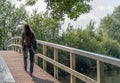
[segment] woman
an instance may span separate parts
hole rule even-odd
[[[24,58],[24,68],[27,73],[27,55],[29,51],[30,57],[30,75],[32,76],[34,64],[34,56],[33,49],[36,50],[37,49],[36,40],[34,34],[31,29],[29,25],[28,24],[24,24],[22,32],[22,47]]]

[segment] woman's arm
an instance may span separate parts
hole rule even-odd
[[[34,50],[37,50],[37,44],[36,39],[33,33],[32,45]]]

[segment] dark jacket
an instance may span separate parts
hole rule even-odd
[[[26,35],[26,38],[24,33],[22,33],[22,39],[21,44],[22,42],[23,52],[25,47],[26,46],[32,48],[35,50],[37,49],[37,44],[36,39],[33,33],[31,35],[29,39]]]

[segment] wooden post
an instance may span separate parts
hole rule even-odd
[[[23,51],[21,47],[20,53],[23,53]]]
[[[15,45],[14,48],[15,46],[14,51],[18,52],[17,51],[17,47]]]
[[[97,62],[97,83],[104,83],[104,62],[98,61]]]
[[[14,43],[13,42],[13,40],[10,40],[10,44]]]
[[[15,43],[13,44],[17,44],[17,39],[15,39]]]
[[[16,51],[16,46],[14,46],[14,51]]]
[[[15,46],[11,46],[14,48],[11,50],[15,51]]]
[[[38,56],[35,55],[35,62],[38,66],[38,60],[39,60]]]
[[[22,52],[22,48],[19,48],[19,52],[21,55]]]
[[[9,50],[8,46],[6,49],[7,50]]]
[[[46,47],[47,46],[43,45],[43,55],[46,56],[46,50],[47,52],[46,48]],[[46,62],[47,61],[43,60],[43,70],[46,70]]]
[[[12,44],[15,44],[15,39],[13,39]],[[13,51],[15,51],[15,46],[13,46]]]
[[[75,67],[75,60],[76,62],[75,58],[75,54],[71,53],[70,54],[70,68],[75,70],[76,65]],[[76,83],[76,79],[75,76],[71,75],[70,79],[70,83]]]
[[[58,49],[54,48],[54,60],[57,61],[58,61]],[[58,79],[58,69],[54,64],[54,78]]]
[[[16,40],[15,38],[13,44],[16,44]],[[14,51],[16,51],[16,46],[14,46]]]
[[[18,44],[22,45],[21,44],[21,39],[18,39]]]

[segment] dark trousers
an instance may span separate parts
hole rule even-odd
[[[30,73],[34,72],[33,71],[34,65],[34,54],[32,50],[28,47],[25,46],[23,54],[24,56],[24,69],[27,70],[27,61],[28,53],[29,51],[30,59]]]

